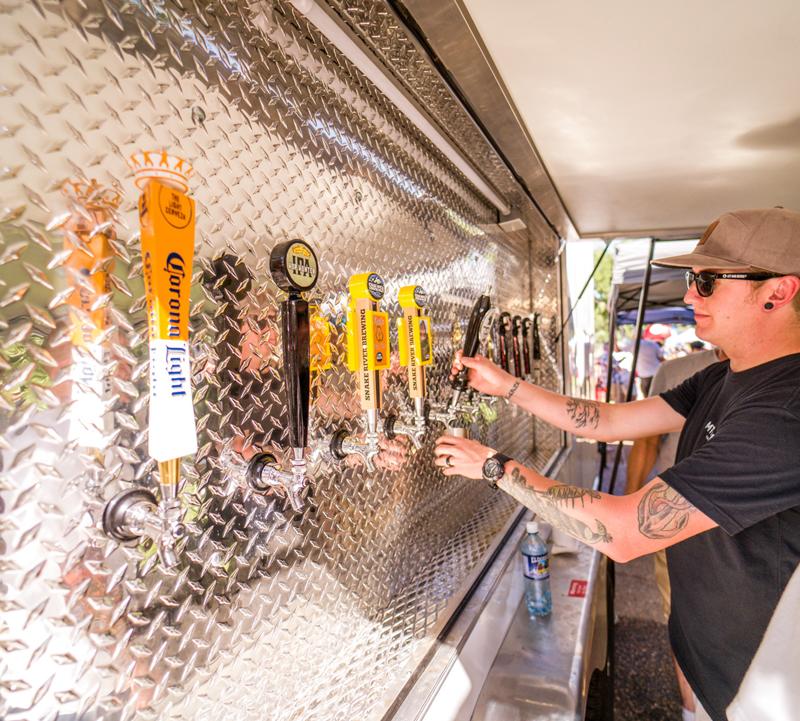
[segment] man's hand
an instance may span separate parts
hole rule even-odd
[[[475,389],[480,392],[495,396],[505,396],[513,385],[518,379],[487,359],[479,355],[472,357],[463,356],[462,351],[458,350],[451,371],[451,377],[455,376],[464,367],[468,368],[468,383]]]
[[[479,479],[483,477],[482,471],[485,460],[496,453],[495,450],[482,445],[478,442],[462,438],[444,435],[437,439],[434,450],[435,458],[435,465],[441,467],[445,476],[451,476],[458,475],[474,479]]]

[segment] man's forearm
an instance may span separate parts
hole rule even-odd
[[[595,401],[568,397],[529,383],[522,383],[511,399],[513,403],[562,430],[579,436],[596,440],[610,440],[609,405]]]
[[[617,505],[618,498],[592,490],[558,483],[547,478],[530,469],[515,463],[498,483],[498,487],[532,510],[544,521],[587,544],[595,546],[608,555],[612,555],[614,538],[603,518],[612,514],[610,507]]]
[[[506,465],[507,472],[498,483],[498,487],[535,512],[541,519],[582,542],[597,548],[615,561],[625,562],[716,526],[712,520],[700,513],[684,498],[660,478],[655,479],[637,493],[629,496],[617,496],[552,481],[533,470],[514,462]]]
[[[582,437],[600,441],[610,441],[628,440],[665,433],[681,429],[685,420],[662,399],[657,397],[644,400],[618,404],[602,403],[586,399],[568,397],[523,381],[512,396],[511,402],[562,430]]]

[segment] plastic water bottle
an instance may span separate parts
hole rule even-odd
[[[527,534],[523,539],[520,548],[523,557],[525,582],[525,598],[530,617],[546,616],[552,612],[552,599],[550,587],[549,554],[547,546],[538,534],[538,522],[527,522],[526,528]]]

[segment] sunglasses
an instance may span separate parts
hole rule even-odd
[[[694,283],[698,294],[702,297],[708,297],[712,295],[714,288],[715,281],[720,279],[750,280],[755,281],[764,280],[782,276],[772,273],[716,273],[708,271],[702,271],[698,273],[691,271],[686,271],[686,277],[687,289],[691,288],[692,283]]]

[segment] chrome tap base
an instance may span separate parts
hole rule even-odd
[[[121,492],[108,501],[104,509],[102,517],[102,526],[105,533],[116,540],[125,543],[137,541],[142,537],[143,529],[133,521],[135,516],[142,512],[156,514],[157,505],[157,499],[151,491],[141,488],[131,488]]]

